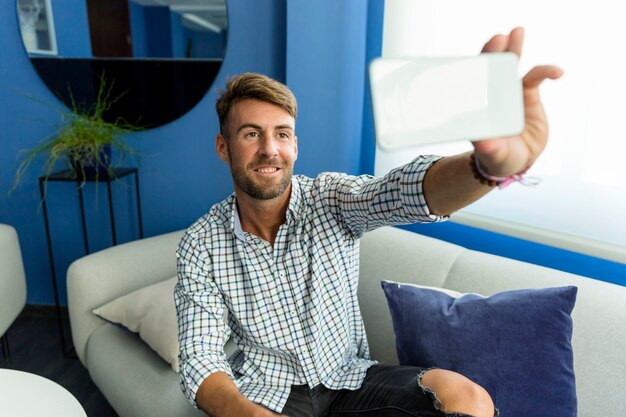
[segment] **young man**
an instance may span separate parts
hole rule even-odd
[[[422,157],[379,178],[325,172],[314,179],[292,174],[298,151],[295,124],[297,111],[296,100],[286,86],[259,74],[244,74],[231,79],[216,105],[221,127],[216,139],[216,149],[221,159],[229,165],[236,193],[214,207],[188,229],[177,251],[179,280],[175,292],[179,321],[181,384],[190,401],[212,417],[274,416],[278,413],[291,417],[312,416],[437,416],[450,415],[493,416],[498,413],[488,392],[463,376],[447,370],[383,366],[371,361],[356,294],[358,275],[358,238],[368,231],[381,226],[403,223],[437,221],[483,196],[493,188],[490,176],[507,177],[525,170],[536,160],[547,142],[547,124],[538,93],[539,84],[546,78],[559,78],[561,70],[553,66],[536,67],[524,77],[526,126],[520,137],[485,140],[474,144],[474,152],[446,158]],[[519,27],[507,35],[495,35],[485,46],[483,52],[506,51],[521,53],[523,33]],[[238,349],[227,360],[223,345],[232,334]]]

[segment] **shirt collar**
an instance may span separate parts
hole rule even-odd
[[[242,228],[239,215],[237,209],[236,198],[232,197],[231,220],[231,230],[236,237],[243,241],[247,240],[245,239],[245,233]]]
[[[292,183],[290,199],[286,215],[288,225],[289,224],[299,221],[303,212],[302,207],[303,203],[302,192],[299,177],[294,175],[292,176],[291,185]]]

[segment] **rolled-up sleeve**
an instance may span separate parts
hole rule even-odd
[[[230,330],[224,321],[225,304],[210,272],[210,255],[199,242],[196,233],[187,232],[180,243],[177,252],[177,265],[178,279],[174,293],[178,322],[178,335],[180,347],[180,381],[183,392],[192,404],[196,407],[195,397],[201,383],[210,375],[217,372],[226,372],[232,379],[233,375],[223,347],[230,336]]]
[[[368,231],[384,226],[421,222],[435,222],[447,220],[449,217],[431,214],[423,192],[423,183],[426,172],[441,157],[435,156],[420,156],[411,162],[395,169],[380,178],[367,175],[353,176],[342,174],[328,174],[324,195],[328,200],[332,210],[341,220],[344,225],[357,237]]]

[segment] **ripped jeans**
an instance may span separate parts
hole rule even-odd
[[[444,413],[436,407],[437,401],[433,394],[421,386],[421,377],[426,369],[415,367],[374,365],[369,370],[361,388],[355,391],[345,390],[330,390],[321,385],[311,388],[307,385],[295,385],[281,414],[291,417],[444,417],[459,417],[468,415],[457,413]]]

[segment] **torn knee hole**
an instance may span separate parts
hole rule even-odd
[[[445,408],[442,403],[437,396],[436,392],[429,387],[423,385],[422,380],[426,372],[427,372],[435,368],[426,369],[421,371],[417,376],[418,380],[418,385],[423,392],[423,393],[427,395],[432,399],[435,409],[439,411],[446,412]]]
[[[418,375],[417,378],[418,385],[424,394],[431,398],[435,409],[449,416],[456,417],[470,417],[472,415],[456,411],[449,411],[444,403],[438,396],[436,391],[429,386],[425,385],[423,381],[423,378],[426,373],[433,370],[437,370],[439,368],[430,368],[421,371]],[[499,410],[494,407],[493,414],[494,417],[499,417]]]

